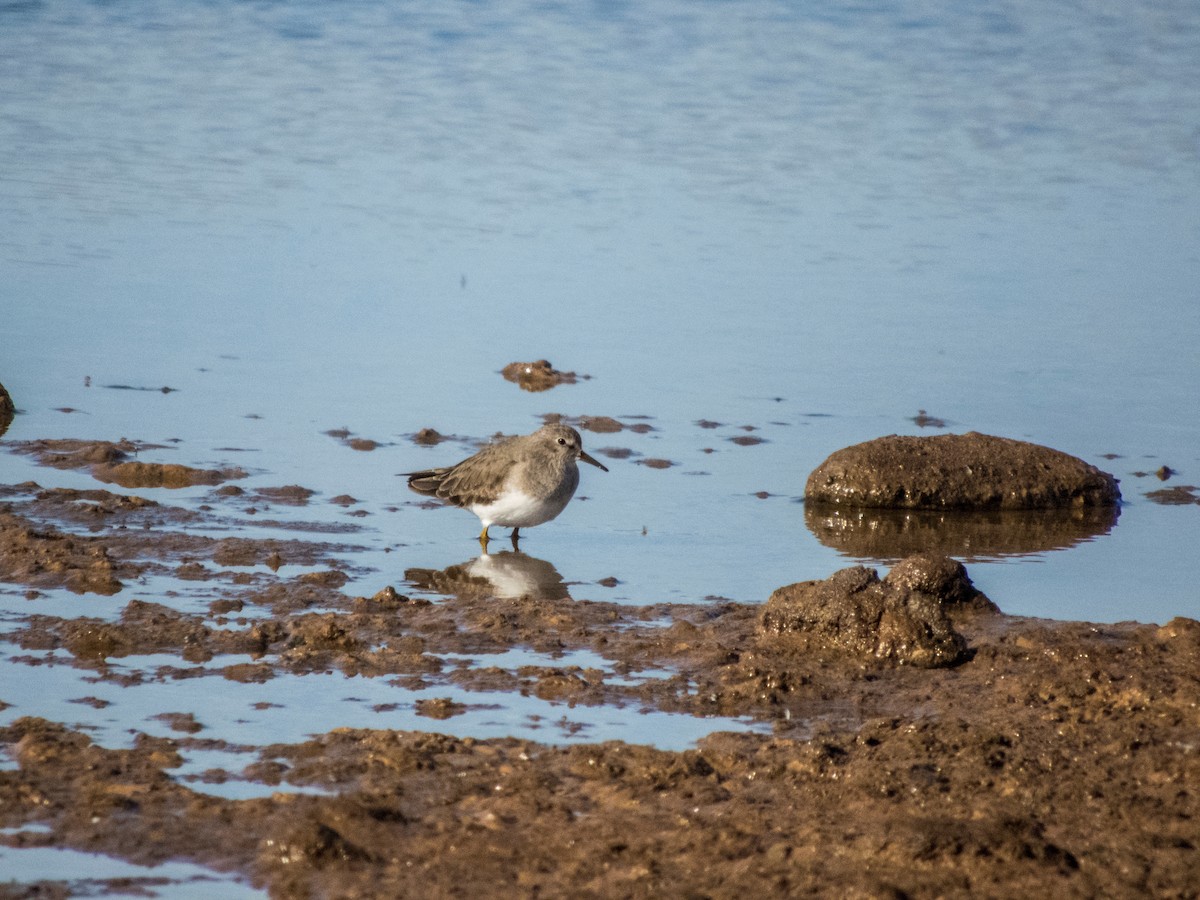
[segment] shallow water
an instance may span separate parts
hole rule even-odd
[[[426,426],[471,438],[529,430],[545,412],[650,417],[651,434],[588,435],[589,447],[622,446],[678,464],[664,471],[615,463],[612,474],[585,472],[581,503],[527,545],[572,581],[621,580],[613,595],[636,602],[721,595],[752,602],[787,580],[822,576],[844,559],[812,538],[798,504],[806,474],[835,448],[888,433],[933,433],[911,421],[920,408],[962,429],[1028,439],[1079,455],[1121,477],[1126,504],[1118,526],[1088,546],[977,566],[972,574],[1006,611],[1066,618],[1160,620],[1198,609],[1185,573],[1198,532],[1195,510],[1147,503],[1154,479],[1131,474],[1168,465],[1195,482],[1200,447],[1198,260],[1200,16],[1188,3],[1060,13],[1032,4],[946,14],[868,6],[791,11],[770,5],[392,10],[380,5],[84,5],[45,3],[2,10],[3,379],[22,409],[9,438],[65,436],[179,441],[170,459],[247,466],[261,485],[294,483],[359,498],[372,544],[407,546],[403,567],[444,567],[472,551],[468,516],[412,509],[395,472],[458,458],[470,445],[415,448],[404,437]],[[509,361],[542,357],[592,378],[542,395],[520,392],[494,374]],[[79,482],[0,459],[5,479]],[[384,445],[360,454],[322,432],[341,427]],[[745,424],[770,442],[748,448],[729,442]],[[345,511],[316,503],[303,515],[341,521]]]
[[[100,855],[56,848],[29,848],[18,850],[0,846],[0,869],[10,874],[19,874],[24,881],[67,881],[71,886],[73,896],[95,896],[104,894],[106,885],[93,883],[99,880],[120,880],[126,892],[139,891],[141,896],[174,896],[192,898],[196,900],[242,900],[266,895],[228,876],[218,875],[192,863],[170,862],[157,866],[140,866]]]
[[[0,377],[21,410],[5,439],[68,437],[170,442],[155,461],[246,467],[245,488],[301,484],[318,492],[306,506],[269,509],[278,522],[346,525],[355,577],[345,592],[415,591],[405,572],[464,564],[477,556],[473,516],[420,508],[394,473],[455,460],[496,432],[528,432],[549,412],[649,422],[650,433],[584,434],[588,449],[629,448],[636,456],[584,471],[580,495],[557,522],[528,532],[521,548],[576,598],[630,601],[764,600],[774,587],[888,555],[854,552],[812,527],[801,500],[806,475],[836,448],[889,433],[939,433],[913,420],[924,409],[947,427],[1027,439],[1077,455],[1120,477],[1125,501],[1116,524],[1070,538],[996,552],[965,553],[973,580],[1007,613],[1099,621],[1200,616],[1193,574],[1200,508],[1149,501],[1160,465],[1178,471],[1167,485],[1200,483],[1200,90],[1200,9],[1187,2],[1050,8],[1029,2],[947,11],[909,5],[646,4],[450,6],[424,11],[377,4],[0,4]],[[131,596],[203,606],[204,586],[149,580],[114,597],[76,600],[88,615],[114,615]],[[590,378],[540,394],[522,392],[497,374],[507,362],[544,358]],[[94,488],[95,480],[0,452],[0,482]],[[35,611],[61,615],[75,597],[52,592],[37,602],[4,587],[5,626]],[[129,491],[198,507],[210,489]],[[463,439],[429,449],[408,438],[425,426]],[[381,446],[361,453],[325,432],[342,427]],[[309,732],[349,723],[352,707],[335,705]],[[39,708],[6,689],[4,721]],[[652,732],[625,718],[609,735],[647,741]],[[439,726],[475,732],[487,723],[461,716]],[[519,729],[525,712],[511,709],[499,729]],[[666,470],[635,464],[646,457],[671,460]],[[742,447],[729,439],[750,434],[766,442]]]

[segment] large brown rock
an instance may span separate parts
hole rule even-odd
[[[971,432],[963,435],[909,436],[890,435],[836,451],[808,476],[805,501],[861,507],[917,509],[1032,509],[1113,505],[1121,500],[1116,478],[1071,455],[1031,443]]]

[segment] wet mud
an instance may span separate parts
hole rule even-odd
[[[150,462],[133,458],[144,452],[164,449],[163,445],[148,444],[124,440],[117,442],[65,439],[7,442],[7,449],[34,457],[39,464],[62,469],[88,469],[97,480],[127,488],[179,488],[200,485],[218,485],[227,481],[247,477],[245,471],[235,467],[220,469],[202,469],[171,463]]]
[[[962,565],[933,552],[905,558],[884,574],[858,566],[781,588],[759,605],[733,603],[628,605],[575,599],[551,563],[514,551],[485,556],[439,570],[409,570],[405,591],[384,583],[369,597],[345,592],[353,546],[310,539],[206,538],[203,524],[240,511],[238,495],[217,491],[199,512],[107,492],[46,490],[30,483],[0,489],[4,528],[0,578],[34,591],[53,584],[100,592],[144,571],[212,581],[222,592],[204,611],[132,598],[113,616],[68,616],[29,614],[1,637],[10,658],[36,667],[49,651],[99,685],[207,678],[216,704],[223,684],[338,671],[424,691],[414,706],[430,731],[339,728],[301,742],[248,748],[250,762],[238,771],[211,769],[191,781],[175,774],[188,751],[210,747],[204,708],[162,712],[167,738],[138,733],[129,749],[108,748],[65,724],[27,716],[0,730],[10,764],[0,768],[0,843],[15,847],[50,846],[104,853],[143,865],[178,859],[237,876],[279,897],[544,896],[1194,896],[1200,876],[1200,623],[1092,625],[1005,617],[975,588]],[[670,751],[616,742],[557,745],[516,738],[476,739],[440,734],[471,706],[446,696],[451,689],[529,695],[560,704],[743,718],[745,733],[713,733],[688,751]],[[281,790],[240,801],[205,792],[202,784],[243,781]],[[3,896],[67,896],[62,882],[0,887]],[[517,648],[545,655],[538,665],[489,666],[488,657]],[[113,665],[124,658],[151,654],[165,661],[147,670]],[[570,664],[575,650],[596,663]]]
[[[0,580],[27,585],[30,589],[30,596],[36,596],[36,588],[63,587],[77,593],[116,594],[123,586],[119,576],[135,576],[141,571],[137,565],[113,562],[104,543],[93,538],[71,536],[51,527],[41,527],[20,516],[0,512]]]

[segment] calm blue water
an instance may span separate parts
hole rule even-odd
[[[0,377],[23,412],[6,436],[179,439],[159,460],[250,467],[248,487],[299,483],[321,492],[302,518],[358,523],[373,573],[346,590],[402,587],[406,568],[445,568],[475,555],[473,516],[414,508],[396,472],[458,459],[470,446],[415,447],[405,436],[427,426],[468,438],[531,430],[545,413],[650,417],[650,434],[584,435],[589,448],[622,447],[677,463],[665,471],[613,460],[609,475],[587,469],[578,501],[555,524],[531,531],[521,548],[554,566],[575,597],[647,602],[723,596],[756,603],[782,583],[825,576],[851,560],[812,535],[799,502],[807,474],[836,448],[890,433],[924,433],[910,420],[923,408],[955,429],[1033,440],[1080,456],[1121,477],[1126,504],[1114,529],[1075,546],[970,564],[973,579],[1007,612],[1071,619],[1160,621],[1200,612],[1194,577],[1200,508],[1157,506],[1143,495],[1161,484],[1133,473],[1171,465],[1179,483],[1200,485],[1200,8],[1191,2],[937,4],[829,3],[476,4],[64,2],[0,4]],[[507,362],[543,358],[592,378],[544,394],[523,393],[496,374]],[[87,483],[0,452],[0,482]],[[384,445],[361,454],[322,433],[341,426]],[[323,498],[354,495],[371,515],[355,520]],[[747,448],[729,442],[747,424],[769,442]],[[170,394],[107,390],[110,384],[177,388]],[[179,492],[171,501],[196,504],[203,492]],[[15,592],[13,615],[31,611]]]

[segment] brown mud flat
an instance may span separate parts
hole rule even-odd
[[[180,488],[201,485],[217,485],[229,480],[244,478],[248,474],[240,468],[202,469],[171,463],[148,462],[129,458],[141,452],[163,449],[162,445],[147,444],[124,440],[117,442],[68,439],[42,439],[8,443],[7,447],[17,453],[32,456],[42,465],[65,469],[89,469],[93,477],[102,482],[116,484],[126,488]]]
[[[1200,623],[1094,625],[1013,618],[999,614],[955,562],[932,556],[904,560],[883,577],[860,567],[782,588],[763,604],[659,604],[642,607],[572,599],[551,564],[520,553],[494,554],[489,564],[526,577],[527,594],[503,598],[476,562],[405,576],[445,598],[435,602],[384,587],[371,598],[345,595],[345,548],[302,540],[211,539],[187,532],[201,514],[96,491],[44,490],[30,484],[0,489],[9,528],[33,537],[0,578],[35,588],[106,560],[111,575],[148,570],[213,581],[223,595],[202,615],[134,599],[114,619],[30,615],[3,639],[32,664],[53,649],[100,683],[209,677],[218,703],[222,683],[337,670],[428,692],[421,713],[452,728],[458,705],[438,698],[439,685],[527,694],[575,706],[622,706],[695,715],[743,716],[772,733],[717,733],[681,753],[615,742],[557,746],[515,738],[481,740],[414,731],[335,729],[306,742],[257,748],[255,762],[229,777],[301,790],[233,801],[194,790],[171,773],[205,732],[205,709],[168,712],[176,737],[138,736],[132,749],[108,749],[63,724],[27,716],[0,730],[0,741],[17,767],[0,769],[0,841],[10,846],[54,846],[103,853],[144,864],[180,859],[239,876],[279,897],[480,896],[728,897],[733,896],[1196,896],[1200,871]],[[486,665],[487,654],[517,648],[549,654],[587,649],[606,660],[605,668],[529,664],[511,671]],[[109,661],[151,653],[177,656],[180,664],[138,675]],[[0,884],[0,896],[67,896],[69,884]],[[302,561],[326,570],[290,576],[278,563]]]

